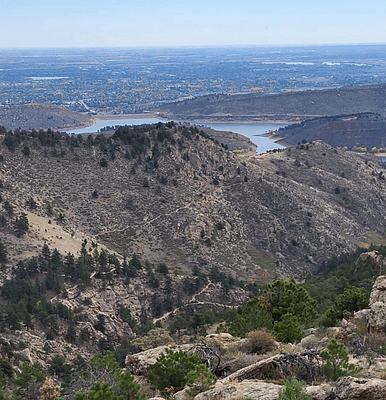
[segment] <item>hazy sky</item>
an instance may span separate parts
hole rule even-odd
[[[386,43],[386,0],[318,0],[266,0],[127,0],[0,0],[0,48],[25,47],[77,47],[144,46],[233,45],[322,44],[349,43]]]

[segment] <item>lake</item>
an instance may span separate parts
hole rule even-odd
[[[275,143],[275,141],[267,137],[257,136],[287,125],[283,124],[265,123],[205,123],[204,125],[215,130],[226,131],[230,131],[241,134],[251,139],[252,142],[258,146],[257,151],[258,155],[264,153],[269,150],[284,148],[282,145]],[[136,119],[130,118],[123,118],[119,119],[105,119],[97,120],[95,124],[89,127],[71,130],[68,133],[82,134],[87,133],[94,133],[107,126],[126,125],[131,125],[154,124],[160,122],[168,122],[155,118],[140,118]]]
[[[273,140],[267,137],[257,136],[262,134],[267,133],[271,130],[275,130],[280,128],[286,126],[286,124],[248,123],[206,123],[205,126],[209,127],[216,130],[223,131],[230,131],[241,134],[249,138],[252,142],[258,146],[257,151],[258,154],[262,154],[269,150],[286,148]]]

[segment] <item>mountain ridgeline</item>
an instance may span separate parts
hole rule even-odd
[[[4,223],[1,233],[3,243],[11,248],[14,259],[29,255],[41,248],[42,239],[60,248],[59,234],[67,234],[70,241],[78,238],[78,251],[83,238],[91,238],[112,251],[127,255],[138,254],[140,258],[154,263],[163,262],[177,274],[189,275],[194,267],[206,272],[214,268],[249,282],[270,280],[277,274],[285,276],[298,276],[316,269],[321,262],[341,253],[354,250],[359,243],[382,242],[386,223],[382,217],[386,195],[385,170],[383,164],[370,154],[358,154],[342,149],[335,149],[321,142],[304,144],[273,153],[242,158],[214,141],[196,127],[161,123],[156,126],[120,128],[111,137],[97,136],[63,136],[52,131],[6,132],[1,147],[1,189]],[[5,204],[13,206],[14,214],[25,212],[29,220],[30,228],[27,235],[20,235],[17,245],[7,215]],[[64,238],[62,249],[68,251]],[[35,207],[29,206],[32,198]]]

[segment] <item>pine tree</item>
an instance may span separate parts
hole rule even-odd
[[[334,381],[340,377],[346,375],[350,373],[354,373],[358,371],[353,364],[349,364],[349,354],[346,348],[343,343],[339,343],[336,339],[332,339],[327,348],[320,353],[320,357],[326,362],[322,367],[323,371],[328,378]]]

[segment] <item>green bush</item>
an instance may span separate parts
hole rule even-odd
[[[349,353],[343,343],[339,343],[336,339],[332,339],[327,348],[320,353],[320,356],[325,363],[322,367],[323,371],[329,380],[330,379],[336,381],[339,377],[358,372],[358,369],[354,365],[349,363]]]
[[[188,394],[193,395],[197,395],[197,394],[211,389],[217,380],[216,376],[204,365],[197,365],[194,369],[189,372],[187,376],[187,386],[190,387],[186,390]]]
[[[303,387],[304,389],[305,384],[303,381],[299,381],[294,377],[289,378],[285,383],[285,388],[280,390],[278,400],[312,400],[312,396],[309,395],[303,392]]]
[[[202,367],[203,365],[198,355],[190,355],[183,351],[174,352],[170,349],[166,349],[166,354],[161,354],[157,359],[155,363],[149,367],[149,371],[148,378],[150,382],[160,390],[164,392],[166,388],[174,392],[184,389],[188,379],[188,373],[193,370],[198,366]]]

